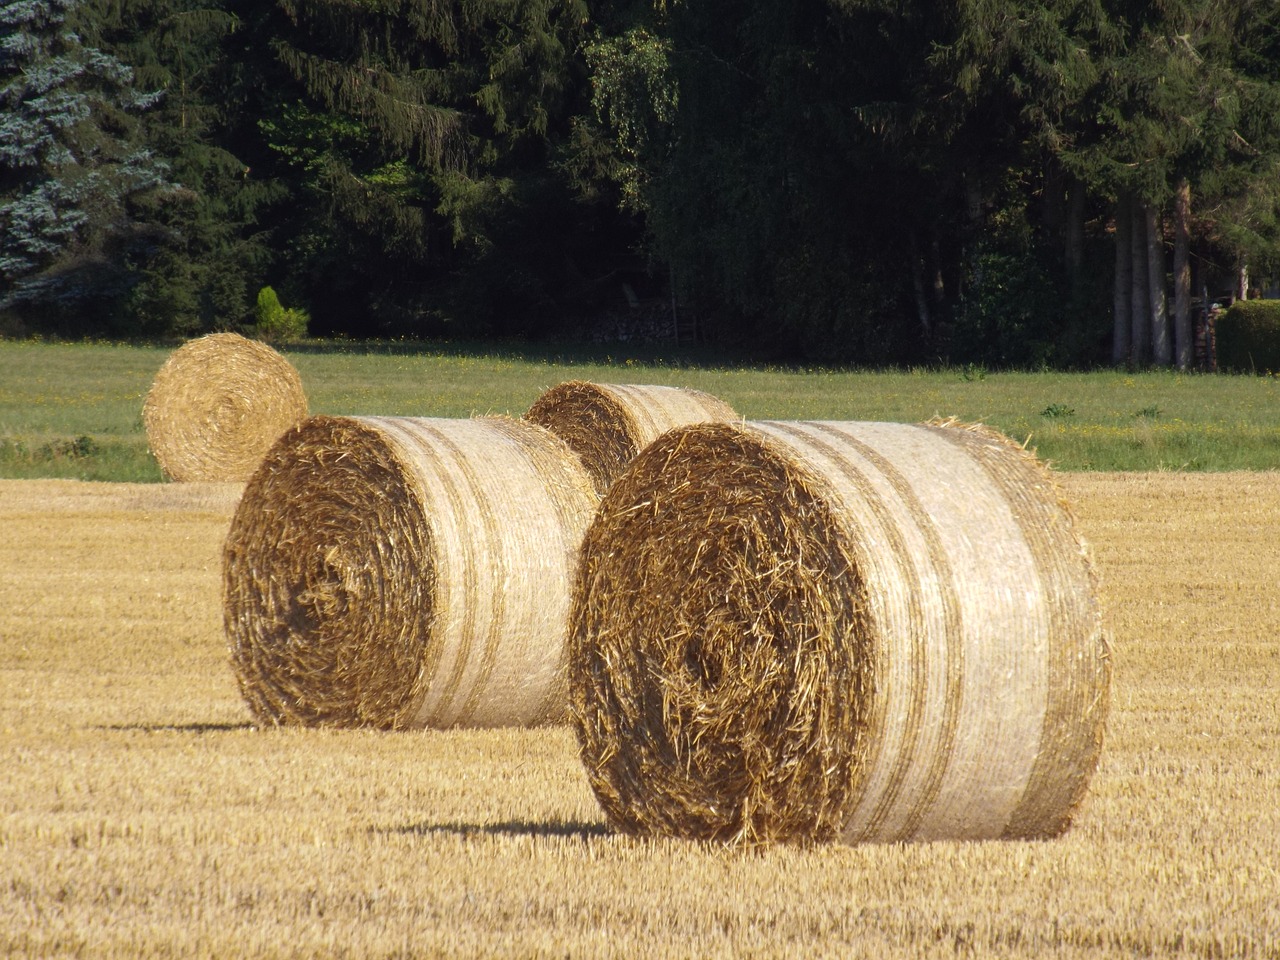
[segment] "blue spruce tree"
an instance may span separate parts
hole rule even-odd
[[[165,165],[136,144],[136,113],[149,107],[157,97],[135,91],[131,70],[114,57],[83,44],[67,24],[67,16],[80,0],[0,0],[0,309],[37,317],[45,316],[103,296],[126,275],[121,262],[147,231],[129,219],[129,198],[165,185]]]

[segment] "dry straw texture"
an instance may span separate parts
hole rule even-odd
[[[716,397],[694,389],[658,385],[600,384],[583,381],[567,381],[543,393],[524,415],[526,419],[544,426],[560,437],[577,453],[590,473],[600,494],[604,494],[617,477],[647,445],[671,428],[705,422],[733,422],[741,419],[731,406]]]
[[[523,725],[562,719],[566,703],[565,640],[573,564],[596,501],[589,479],[566,445],[540,427],[504,417],[463,420],[313,416],[280,438],[249,482],[229,531],[224,554],[224,615],[235,674],[253,714],[262,723],[386,728]]]
[[[143,418],[150,449],[166,477],[176,481],[245,482],[274,441],[308,415],[308,402],[297,371],[284,357],[267,345],[230,333],[217,333],[189,341],[173,353],[159,371],[144,401]]]
[[[235,506],[232,489],[198,492],[196,485],[0,480],[0,757],[0,957],[155,960],[454,957],[505,960],[569,956],[594,960],[910,958],[916,960],[1097,960],[1104,958],[1280,959],[1280,709],[1280,551],[1276,547],[1280,473],[1059,473],[1098,561],[1115,652],[1114,690],[1103,757],[1070,831],[1053,842],[779,845],[741,856],[691,842],[634,840],[610,829],[587,783],[570,727],[508,728],[387,736],[376,730],[252,729],[227,663],[218,559]]]
[[[765,423],[684,427],[665,435],[638,458],[605,498],[584,544],[570,632],[571,707],[588,776],[611,822],[627,832],[722,840],[875,841],[1046,837],[1066,829],[1098,762],[1109,695],[1110,667],[1091,567],[1050,475],[1030,454],[989,431],[937,424]]]

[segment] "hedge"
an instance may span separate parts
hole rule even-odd
[[[1248,300],[1236,302],[1217,318],[1215,329],[1216,354],[1219,369],[1244,372],[1280,372],[1280,300]]]

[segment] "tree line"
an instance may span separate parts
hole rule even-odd
[[[1191,365],[1195,318],[1209,298],[1250,295],[1250,279],[1280,274],[1280,5],[1271,0],[964,0],[953,2],[866,0],[275,0],[21,0],[0,3],[0,331],[163,338],[250,327],[264,298],[323,337],[590,337],[606,316],[623,325],[651,313],[664,331],[772,358],[880,364],[942,361],[1000,366]]]

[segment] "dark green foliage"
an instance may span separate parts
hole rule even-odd
[[[1108,42],[1091,51],[1098,68],[1097,79],[1071,113],[1085,120],[1058,150],[1062,163],[1095,194],[1116,198],[1123,206],[1131,201],[1168,218],[1168,234],[1183,226],[1188,242],[1184,248],[1205,268],[1195,282],[1198,287],[1223,285],[1224,278],[1242,264],[1257,272],[1276,269],[1280,226],[1280,91],[1274,59],[1280,7],[1270,0],[1174,0],[1156,5],[1115,1],[1103,5],[1110,15]],[[1180,365],[1190,362],[1189,322],[1183,313]],[[1116,320],[1120,328],[1131,326],[1129,317]],[[1141,364],[1153,358],[1134,355],[1130,359]],[[1141,353],[1140,341],[1135,339],[1131,353]],[[1181,184],[1181,203],[1171,202]]]
[[[591,205],[576,200],[556,161],[558,145],[567,134],[577,75],[574,52],[587,16],[585,4],[530,0],[455,5],[408,1],[356,6],[331,0],[281,0],[290,25],[273,47],[305,94],[262,122],[263,133],[297,180],[311,213],[299,226],[293,269],[305,279],[319,328],[350,333],[414,334],[452,332],[467,334],[535,334],[575,309],[597,266],[589,261],[599,253]],[[376,328],[359,327],[371,313],[379,319]]]
[[[83,48],[105,56],[68,88],[132,71],[134,88],[163,95],[140,115],[126,83],[98,96],[90,116],[118,145],[94,155],[127,188],[125,156],[164,158],[174,189],[126,189],[108,204],[73,205],[84,184],[64,177],[40,203],[8,207],[7,261],[44,257],[28,283],[43,307],[22,319],[42,330],[73,311],[88,332],[147,337],[255,327],[255,295],[269,279],[284,302],[310,312],[312,335],[514,337],[587,330],[637,290],[648,311],[678,301],[683,332],[769,360],[1086,367],[1109,359],[1114,210],[1121,197],[1165,213],[1174,184],[1189,184],[1195,291],[1244,262],[1256,278],[1280,270],[1280,7],[1271,0],[986,0],[956,4],[930,0],[701,0],[697,3],[559,0],[275,0],[29,0],[1,5],[48,32],[67,10]],[[0,108],[0,153],[29,149],[22,113]],[[91,133],[69,101],[49,129]],[[93,306],[68,309],[60,296],[92,290]]]
[[[1013,188],[1001,196],[996,211],[989,216],[966,269],[961,295],[952,321],[939,336],[942,350],[952,363],[980,363],[1006,369],[1087,368],[1097,361],[1110,325],[1108,269],[1111,252],[1103,238],[1089,238],[1082,250],[1081,278],[1072,283],[1062,270],[1060,247],[1043,242],[1043,224],[1039,224],[1022,191]]]
[[[1063,143],[1062,157],[1083,179],[1114,196],[1126,192],[1148,203],[1166,201],[1178,175],[1191,176],[1194,184],[1203,174],[1233,166],[1252,167],[1262,156],[1262,149],[1276,139],[1274,67],[1259,56],[1259,47],[1274,42],[1276,7],[1265,0],[1178,0],[1158,5],[1110,2],[1111,27],[1092,51],[1098,77],[1071,111],[1089,123],[1077,123],[1078,134]]]
[[[192,335],[218,329],[233,329],[252,322],[253,296],[273,258],[268,229],[259,218],[287,194],[280,185],[264,181],[227,146],[235,120],[228,113],[228,91],[236,84],[230,50],[244,24],[226,2],[193,0],[88,0],[82,12],[83,30],[132,65],[139,79],[165,95],[147,117],[144,138],[153,151],[168,158],[172,178],[182,188],[143,204],[146,219],[164,228],[160,241],[147,258],[131,261],[134,282],[129,295],[118,306],[117,325],[133,335]]]
[[[667,15],[612,39],[603,36],[588,50],[593,72],[593,125],[617,144],[613,164],[596,162],[597,169],[616,178],[623,202],[646,213],[653,255],[673,266],[679,294],[700,317],[703,331],[721,341],[761,347],[768,355],[839,359],[884,359],[902,340],[889,321],[899,310],[904,272],[879,269],[902,248],[902,209],[893,202],[911,175],[890,181],[884,156],[861,148],[859,131],[847,118],[878,64],[844,56],[845,33],[820,0],[780,6],[724,0],[668,8]]]
[[[1280,372],[1280,300],[1249,300],[1235,302],[1216,320],[1216,344],[1219,369],[1242,372]]]
[[[953,325],[948,353],[953,362],[984,362],[1000,367],[1037,368],[1049,365],[1053,355],[1054,339],[1063,322],[1064,304],[1056,295],[1055,286],[1033,255],[981,250],[975,257],[971,288]]]
[[[814,1],[777,5],[744,0],[672,5],[619,40],[600,39],[589,51],[594,109],[582,165],[618,182],[624,200],[645,213],[653,254],[673,265],[681,293],[716,337],[762,346],[761,352],[829,361],[912,362],[978,358],[1002,365],[1031,365],[1082,352],[1062,349],[1066,304],[1087,298],[1079,268],[1065,269],[1063,218],[1052,219],[1054,190],[1065,192],[1066,182],[1043,173],[1059,144],[1064,115],[1094,78],[1092,61],[1079,55],[1081,38],[1099,33],[1098,16],[1073,3],[887,4],[873,0]],[[1008,220],[1026,221],[1023,235],[1011,250],[1006,236]],[[614,141],[613,156],[599,150],[600,130]]]
[[[136,114],[154,105],[157,95],[137,92],[130,69],[110,54],[83,42],[66,21],[77,4],[72,0],[22,0],[0,4],[0,307],[16,314],[33,327],[56,327],[89,332],[110,302],[128,290],[127,260],[147,256],[157,241],[157,231],[138,216],[137,203],[164,193],[166,166],[147,149],[138,134]]]

